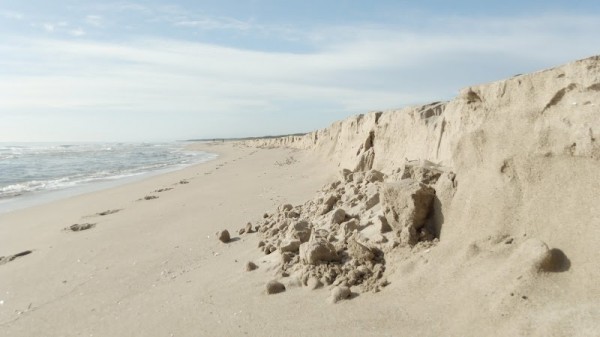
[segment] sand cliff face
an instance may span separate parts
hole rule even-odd
[[[329,127],[304,135],[247,142],[258,147],[281,146],[314,150],[339,162],[341,167],[352,167],[357,165],[361,155],[373,148],[374,154],[373,168],[386,172],[394,169],[406,160],[426,160],[457,169],[477,167],[484,162],[497,161],[501,157],[508,157],[526,153],[534,156],[543,155],[547,157],[568,155],[583,158],[600,158],[600,144],[595,140],[599,131],[598,110],[600,91],[600,57],[593,57],[568,64],[560,67],[526,75],[519,75],[506,80],[463,89],[458,97],[448,102],[439,102],[426,105],[385,112],[372,112],[336,122]]]
[[[478,278],[482,287],[508,287],[504,295],[501,290],[494,292],[490,305],[497,309],[513,305],[510,298],[517,292],[535,291],[545,292],[544,301],[595,303],[600,299],[600,287],[592,280],[600,278],[598,243],[600,235],[600,57],[596,56],[528,75],[519,75],[502,81],[465,88],[454,100],[393,111],[374,112],[352,117],[306,135],[248,142],[252,146],[264,147],[281,146],[306,149],[337,163],[340,168],[358,172],[373,169],[381,171],[388,177],[402,171],[407,163],[425,163],[447,173],[451,179],[442,179],[433,185],[440,203],[436,206],[440,261],[469,265],[485,260],[503,259],[507,261],[488,267],[487,277]],[[522,277],[523,271],[536,264],[536,246],[551,250],[557,265],[548,270],[565,272],[568,277],[548,276]],[[536,309],[541,316],[550,307],[541,305]],[[529,267],[516,267],[521,261]],[[552,288],[561,283],[562,291]]]
[[[386,112],[373,112],[339,121],[327,128],[310,133],[304,136],[252,141],[251,145],[260,147],[283,146],[312,150],[318,154],[338,163],[340,168],[364,170],[373,168],[388,174],[401,167],[408,161],[429,161],[457,174],[456,180],[460,186],[457,190],[456,201],[473,210],[494,209],[493,214],[483,213],[481,221],[488,224],[493,221],[500,227],[509,226],[527,227],[521,223],[537,212],[536,222],[547,221],[558,226],[573,219],[564,212],[558,217],[554,216],[558,210],[563,210],[569,201],[573,204],[567,212],[582,215],[599,209],[592,203],[598,199],[600,169],[600,57],[596,56],[552,69],[464,89],[459,96],[450,101]],[[469,217],[460,221],[472,223],[479,212],[466,211],[463,216],[460,209],[450,211],[456,217]],[[542,231],[552,226],[539,226]],[[490,205],[488,198],[494,199]]]

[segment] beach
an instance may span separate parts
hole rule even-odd
[[[453,100],[389,111],[373,111],[333,123],[330,127],[303,135],[266,139],[193,145],[193,149],[218,154],[214,160],[124,185],[0,215],[0,323],[0,331],[7,336],[569,336],[597,336],[600,296],[597,241],[599,237],[600,203],[598,120],[600,58],[594,57],[539,72],[466,88]]]
[[[256,299],[255,291],[247,291],[259,280],[245,279],[244,262],[259,255],[254,236],[242,237],[240,241],[225,246],[215,238],[215,232],[225,228],[235,230],[284,202],[298,203],[309,196],[329,178],[323,169],[302,153],[283,149],[263,150],[219,144],[201,147],[208,152],[219,153],[219,158],[213,161],[127,185],[0,215],[1,245],[3,253],[31,250],[31,254],[1,266],[2,312],[1,323],[6,335],[98,335],[222,335],[258,331],[240,322],[256,320],[246,296]],[[96,223],[95,227],[87,231],[71,232],[63,229],[77,223]],[[96,214],[108,210],[121,210],[117,213],[101,216]],[[138,201],[149,195],[158,195],[158,199]],[[278,165],[291,157],[299,162]],[[160,193],[155,190],[170,189]]]

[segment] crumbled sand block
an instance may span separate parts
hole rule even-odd
[[[285,286],[281,283],[275,280],[271,280],[273,281],[269,281],[266,285],[266,293],[270,295],[273,294],[277,294],[285,291],[286,290]]]

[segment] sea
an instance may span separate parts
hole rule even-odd
[[[216,158],[217,154],[187,150],[188,142],[166,142],[164,143],[0,143],[0,213],[31,206],[53,200],[110,187],[144,178],[151,175],[179,169]]]

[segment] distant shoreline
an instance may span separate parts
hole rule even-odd
[[[12,195],[5,193],[0,195],[0,214],[12,212],[17,210],[24,209],[39,205],[80,195],[112,188],[146,179],[155,176],[184,169],[191,166],[200,165],[218,158],[218,154],[209,152],[201,151],[193,148],[189,148],[189,145],[185,145],[181,149],[186,151],[197,152],[202,152],[203,154],[193,158],[188,162],[174,162],[170,163],[166,162],[162,163],[160,161],[152,163],[148,163],[149,167],[130,168],[131,172],[115,172],[111,175],[101,176],[94,176],[93,172],[81,178],[69,180],[74,173],[64,172],[63,176],[50,177],[46,178],[47,182],[41,178],[32,180],[35,182],[38,180],[40,185],[50,185],[53,181],[67,180],[65,184],[52,188],[30,189],[15,191]],[[25,185],[30,182],[16,183],[7,187]],[[164,164],[161,168],[151,167],[160,164]],[[77,165],[80,163],[77,162],[69,165]],[[3,187],[0,184],[0,193]]]
[[[213,142],[222,141],[222,142],[227,141],[246,141],[251,140],[270,139],[281,138],[293,136],[303,136],[308,133],[293,133],[295,134],[273,135],[251,137],[229,138],[212,138],[194,139],[180,140],[183,142],[205,142],[209,141]]]

